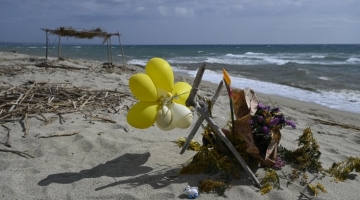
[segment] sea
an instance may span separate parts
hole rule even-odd
[[[174,72],[195,76],[198,68],[205,62],[206,70],[202,79],[218,84],[222,79],[222,69],[226,69],[232,78],[232,87],[243,88],[249,87],[258,92],[282,96],[298,100],[319,104],[331,108],[360,114],[360,44],[316,44],[304,45],[297,45],[123,45],[121,50],[120,45],[112,45],[111,50],[113,57],[113,63],[122,63],[145,66],[148,60],[154,57],[159,57],[168,61],[172,67]],[[61,57],[76,59],[89,59],[101,62],[108,62],[107,45],[71,44],[61,45]],[[19,53],[40,56],[45,56],[46,49],[45,44],[0,43],[0,51],[10,52],[14,50]],[[54,57],[58,56],[57,45],[49,45],[49,56]]]

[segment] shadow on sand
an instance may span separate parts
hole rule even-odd
[[[98,165],[93,168],[86,170],[82,170],[79,172],[70,172],[54,174],[49,175],[44,179],[37,184],[41,186],[46,186],[52,183],[65,184],[69,184],[80,180],[86,178],[98,178],[104,176],[112,177],[135,176],[153,171],[151,167],[141,166],[146,163],[150,157],[150,153],[138,154],[129,154],[127,153],[113,160],[111,160],[103,164]]]

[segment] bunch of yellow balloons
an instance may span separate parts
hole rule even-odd
[[[187,82],[178,82],[174,84],[174,75],[171,67],[168,62],[160,58],[155,57],[149,60],[145,68],[145,73],[138,73],[131,76],[129,80],[129,86],[131,91],[137,100],[140,100],[135,105],[131,107],[127,115],[127,122],[133,127],[141,129],[145,129],[151,126],[156,122],[156,125],[161,129],[167,131],[176,128],[180,128],[187,129],[191,124],[193,116],[189,108],[185,106],[185,102],[188,98],[191,87]]]

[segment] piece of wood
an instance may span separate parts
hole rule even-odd
[[[200,127],[205,119],[200,115],[196,122],[192,128],[192,129],[187,138],[180,152],[180,154],[183,154],[189,145],[191,141],[194,137],[197,131]],[[217,88],[216,92],[211,101],[211,105],[214,105],[217,99],[218,98],[223,87],[224,85],[222,80],[219,84],[218,88]]]
[[[8,112],[10,112],[14,109],[17,104],[18,106],[19,101],[21,100],[24,95],[25,94],[20,94],[20,96],[19,97],[9,110]]]
[[[15,150],[5,149],[0,149],[1,152],[9,152],[17,154],[21,156],[27,156],[32,158],[36,158],[35,157],[25,152]]]
[[[26,111],[24,118],[24,127],[25,131],[24,129],[24,133],[23,137],[26,138],[28,134],[28,115]]]
[[[57,134],[42,136],[38,136],[38,138],[46,138],[57,137],[68,136],[72,136],[77,134],[80,132],[72,132],[74,133],[69,133]]]

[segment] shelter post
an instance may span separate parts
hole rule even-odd
[[[48,48],[49,44],[48,33],[48,29],[45,29],[46,35],[46,61],[48,58]]]
[[[125,56],[124,58],[123,48],[121,43],[120,36],[121,36],[119,32],[118,31],[118,35],[119,43],[122,55],[123,66],[125,66]]]
[[[109,40],[110,57],[111,61],[111,65],[113,65],[113,60],[112,55],[113,57],[112,51],[112,47],[111,38],[110,36],[108,40]]]
[[[58,59],[60,59],[60,45],[61,37],[59,34],[58,45]]]

